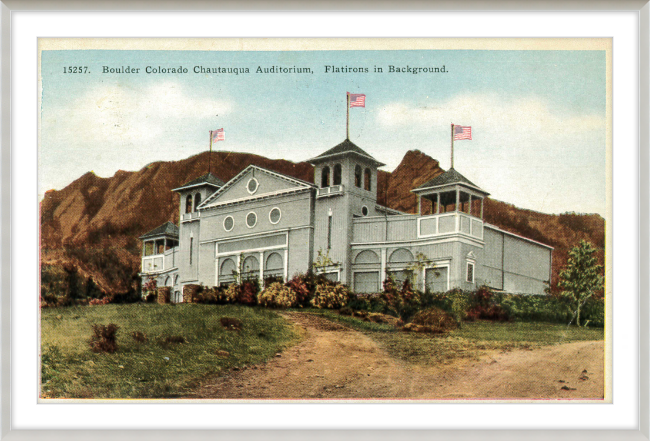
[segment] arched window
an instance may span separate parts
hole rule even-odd
[[[371,191],[371,174],[370,169],[366,168],[365,170],[364,177],[364,189],[368,191]]]
[[[340,185],[341,183],[341,165],[337,163],[334,167],[333,176],[333,185]]]
[[[194,201],[194,211],[197,211],[197,207],[198,207],[201,201],[201,195],[200,193],[196,193]]]
[[[321,178],[321,188],[329,187],[330,177],[330,168],[327,166],[323,168]]]
[[[186,202],[185,213],[191,213],[193,208],[192,199],[192,195],[188,195],[186,198]]]
[[[362,170],[360,166],[358,165],[356,165],[355,170],[355,186],[359,188],[361,188],[362,178]]]

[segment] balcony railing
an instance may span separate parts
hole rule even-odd
[[[334,185],[332,186],[320,188],[317,189],[317,198],[329,197],[333,196],[337,196],[342,194],[344,190],[344,186],[342,185]]]
[[[186,221],[196,219],[200,217],[200,212],[189,212],[191,213],[186,213],[182,214],[181,220],[184,221]]]

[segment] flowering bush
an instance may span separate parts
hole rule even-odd
[[[149,278],[142,288],[142,295],[145,299],[149,294],[153,293],[157,295],[157,280],[154,278]]]
[[[259,291],[259,282],[255,279],[255,280],[243,281],[239,288],[239,295],[236,300],[238,304],[239,303],[246,305],[257,305],[257,295]]]
[[[238,298],[239,298],[240,292],[240,286],[236,283],[232,283],[225,289],[224,294],[225,301],[228,303],[236,303]]]
[[[288,281],[286,285],[294,292],[297,298],[297,304],[302,305],[308,305],[312,297],[312,288],[310,285],[309,276],[303,275],[296,275]]]
[[[314,297],[311,301],[312,305],[318,308],[338,309],[346,305],[350,299],[350,293],[347,287],[341,284],[324,283],[317,285]]]
[[[293,307],[298,305],[298,297],[295,291],[279,282],[273,283],[258,295],[258,303],[263,306],[267,306],[285,308]]]
[[[104,297],[106,298],[98,299],[91,299],[88,304],[91,306],[101,305],[105,305],[109,303],[110,303],[110,297]]]
[[[229,302],[224,289],[220,287],[214,287],[205,289],[201,293],[196,295],[194,301],[195,303],[208,304],[225,304]]]
[[[405,321],[406,321],[421,308],[421,301],[419,293],[413,289],[409,279],[404,280],[400,289],[398,289],[397,285],[392,277],[388,276],[383,284],[384,289],[380,296],[387,306],[386,312],[396,314]]]

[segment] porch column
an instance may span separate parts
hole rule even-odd
[[[288,249],[285,249],[284,252],[284,281],[287,282],[288,280]]]
[[[421,195],[418,194],[417,196],[418,208],[418,215],[421,216],[422,216],[421,205]]]
[[[455,210],[457,213],[459,210],[460,196],[460,192],[458,188],[457,187],[456,192]]]
[[[386,263],[387,249],[382,247],[381,252],[381,267],[380,272],[381,270],[380,279],[380,284],[381,282],[382,284],[386,277]]]
[[[480,215],[481,219],[483,219],[484,213],[484,198],[481,198],[481,206]]]
[[[472,213],[472,196],[473,195],[469,194],[469,214],[471,217]]]
[[[440,212],[441,199],[440,198],[440,193],[436,193],[437,204],[436,207],[436,214],[439,214]]]

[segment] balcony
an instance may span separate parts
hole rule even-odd
[[[353,219],[353,243],[409,242],[423,239],[447,237],[457,235],[483,240],[483,221],[479,218],[460,212],[453,212],[424,216],[410,215],[380,216],[357,218]]]
[[[200,217],[200,212],[192,212],[190,213],[186,213],[182,214],[181,219],[181,221],[189,221],[197,219]]]
[[[342,195],[344,190],[344,185],[335,185],[327,187],[318,188],[316,197],[321,198],[337,196]]]

